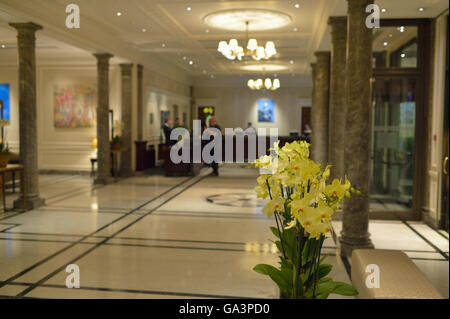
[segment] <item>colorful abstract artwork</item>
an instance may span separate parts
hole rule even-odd
[[[89,128],[96,125],[96,110],[97,98],[96,89],[90,85],[82,84],[70,84],[68,85],[54,85],[53,89],[54,109],[54,124],[56,128]]]
[[[273,123],[274,121],[274,101],[272,100],[260,99],[262,100],[258,100],[258,122],[269,122]]]
[[[7,120],[10,120],[10,88],[9,84],[0,84],[0,101],[2,101],[3,105],[3,117],[0,118]]]

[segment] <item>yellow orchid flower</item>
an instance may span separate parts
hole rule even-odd
[[[311,194],[306,194],[302,199],[294,200],[290,203],[291,210],[291,214],[295,217],[296,217],[304,212],[306,208],[311,206],[311,202],[313,201],[313,196],[312,198]]]
[[[326,187],[325,193],[330,197],[336,197],[340,199],[342,199],[345,195],[347,191],[346,184],[341,184],[341,183],[338,179],[334,179],[332,183]]]
[[[281,197],[278,197],[271,200],[266,201],[266,204],[262,210],[262,212],[268,216],[270,218],[273,214],[275,211],[279,211],[284,210],[284,207],[285,199]]]
[[[254,189],[257,194],[257,197],[260,198],[264,199],[268,197],[269,195],[267,187],[257,186]]]

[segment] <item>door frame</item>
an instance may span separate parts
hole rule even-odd
[[[380,22],[380,27],[398,26],[413,26],[417,27],[417,39],[418,47],[416,68],[373,68],[373,78],[385,78],[408,77],[415,78],[417,82],[416,111],[415,136],[414,159],[413,196],[413,202],[412,211],[406,211],[401,213],[395,212],[392,213],[393,217],[399,219],[422,220],[422,208],[424,201],[426,174],[427,160],[426,156],[421,155],[427,151],[428,133],[428,112],[430,101],[430,90],[426,87],[426,83],[430,83],[431,67],[430,59],[431,53],[431,19],[382,19]]]
[[[446,31],[447,36],[446,38],[445,71],[445,82],[444,89],[445,87],[444,100],[444,117],[443,132],[442,155],[441,161],[443,162],[445,157],[449,157],[449,118],[450,113],[449,104],[449,92],[448,88],[449,82],[449,41],[448,37],[450,29],[449,24],[449,17],[447,14]],[[449,176],[444,174],[444,167],[443,167],[441,177],[441,206],[439,219],[438,223],[440,228],[445,230],[449,233],[449,204],[450,198],[448,184],[447,179],[448,181]],[[441,163],[443,165],[446,163]]]

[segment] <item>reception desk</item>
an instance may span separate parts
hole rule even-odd
[[[249,147],[249,142],[253,139],[252,137],[248,138],[247,136],[239,137],[235,136],[231,137],[222,136],[222,151],[221,162],[225,162],[229,163],[233,162],[237,162],[237,152],[238,150],[243,153],[243,159],[245,163],[251,162],[254,159],[250,157],[266,155],[270,155],[270,148],[274,147],[270,143],[270,137],[255,137],[255,143],[251,149]],[[201,163],[192,163],[194,150],[192,140],[190,143],[190,163],[173,163],[170,157],[170,153],[171,147],[163,146],[161,152],[164,162],[164,170],[166,176],[184,176],[197,175],[199,166],[205,165]],[[280,147],[284,146],[288,141],[290,143],[297,140],[306,140],[302,137],[278,137]],[[209,143],[208,141],[202,141],[202,148]],[[230,150],[232,150],[232,156],[226,153]],[[265,150],[258,154],[258,149]],[[180,155],[182,151],[180,148]],[[228,142],[229,145],[225,144]]]

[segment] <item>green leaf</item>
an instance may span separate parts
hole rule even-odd
[[[318,277],[319,279],[324,277],[330,273],[332,269],[332,265],[328,264],[320,264],[318,268]]]
[[[274,235],[278,238],[280,238],[280,234],[281,230],[279,233],[278,228],[274,227],[270,227],[270,229]]]
[[[281,270],[283,271],[284,267],[285,268],[292,270],[293,269],[293,265],[292,262],[287,260],[281,256],[279,256],[280,260]]]
[[[277,284],[281,291],[290,294],[292,287],[292,283],[289,283],[287,276],[290,275],[286,272],[283,272],[276,268],[270,265],[263,264],[259,264],[253,268],[253,270],[261,274],[267,275]]]
[[[272,268],[276,268],[270,265],[264,264],[257,264],[253,269],[254,271],[264,275],[269,275],[269,269]]]
[[[332,281],[332,278],[328,277],[323,277],[325,278],[321,278],[319,281],[320,283],[330,281]]]
[[[335,288],[335,283],[332,281],[327,281],[323,282],[319,282],[316,287],[316,297],[320,295],[327,296],[333,292]]]
[[[333,293],[346,296],[354,296],[358,295],[358,291],[352,286],[348,284],[341,282],[334,282],[335,286]]]
[[[330,293],[327,293],[326,292],[317,294],[316,293],[316,297],[314,298],[319,299],[327,299],[329,297]]]

